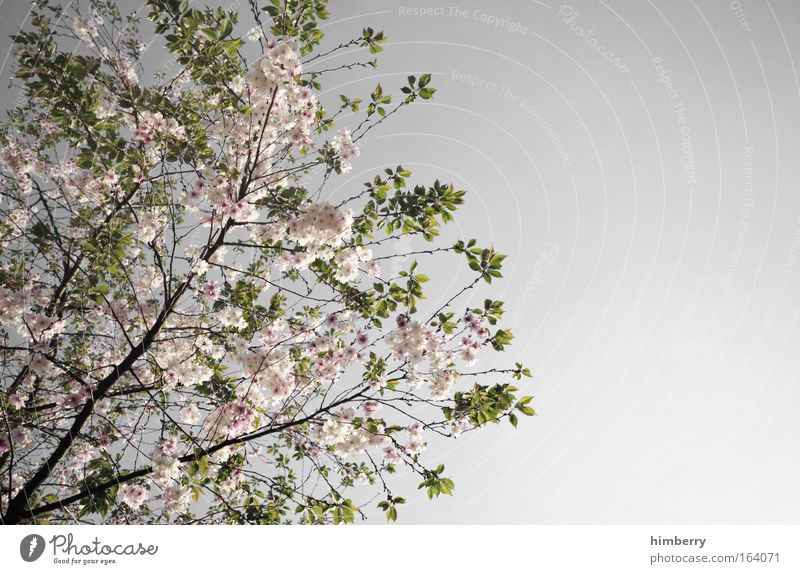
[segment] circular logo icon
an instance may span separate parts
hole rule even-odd
[[[27,562],[33,562],[40,558],[45,549],[45,541],[43,537],[37,534],[30,534],[23,538],[20,544],[20,554],[23,560]]]

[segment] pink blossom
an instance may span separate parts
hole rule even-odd
[[[118,495],[121,501],[129,506],[132,510],[138,510],[147,499],[149,495],[148,491],[142,485],[134,484],[122,484],[119,489]]]

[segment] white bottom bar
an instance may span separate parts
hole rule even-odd
[[[581,573],[585,572],[636,573],[703,572],[800,573],[798,554],[800,526],[535,526],[404,526],[286,527],[213,526],[174,527],[156,526],[0,527],[0,558],[5,572],[33,572],[96,571],[139,574],[148,570],[167,572],[230,572],[239,567],[264,572],[322,572],[326,574],[362,572],[371,570],[383,572],[512,572]],[[41,554],[35,561],[27,562],[24,558]],[[32,543],[33,534],[42,536]]]

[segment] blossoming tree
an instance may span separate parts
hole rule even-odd
[[[373,65],[385,36],[368,28],[349,41],[324,50],[318,22],[327,17],[325,0],[275,0],[263,7],[251,0],[245,25],[235,11],[190,8],[184,0],[148,0],[147,11],[154,41],[144,46],[137,16],[124,16],[112,2],[96,0],[75,9],[39,0],[28,28],[15,35],[15,83],[24,97],[1,128],[0,349],[2,356],[0,408],[0,519],[6,524],[33,522],[324,523],[353,521],[369,503],[394,521],[403,498],[393,491],[391,474],[401,469],[415,474],[429,498],[453,492],[453,482],[425,460],[426,440],[444,440],[501,420],[517,425],[517,414],[533,415],[529,397],[519,397],[512,381],[531,375],[522,365],[478,371],[472,366],[482,350],[502,351],[512,338],[509,330],[497,327],[503,302],[487,299],[475,307],[466,297],[476,285],[499,277],[503,256],[468,239],[413,252],[404,271],[387,273],[388,246],[406,235],[434,242],[465,194],[444,183],[411,186],[405,168],[386,169],[339,201],[325,195],[325,183],[351,168],[365,134],[416,101],[431,99],[430,75],[411,76],[394,99],[378,85],[364,100],[341,96],[328,111],[317,100],[326,56],[341,51],[363,58],[334,69],[356,71]],[[426,277],[419,269],[429,257],[462,257],[473,277],[435,309],[421,306]],[[143,51],[160,49],[172,59],[169,71],[140,82]],[[353,502],[352,493],[371,488],[367,503]],[[233,32],[242,25],[253,29],[243,38]]]

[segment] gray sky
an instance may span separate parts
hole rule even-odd
[[[414,171],[414,181],[430,183],[436,176],[470,191],[451,236],[475,237],[508,254],[506,278],[492,294],[505,300],[517,341],[505,358],[521,360],[536,373],[525,392],[536,395],[537,418],[523,420],[516,432],[508,425],[429,446],[428,462],[443,462],[456,478],[456,496],[432,503],[420,495],[410,496],[399,518],[406,523],[780,523],[800,520],[800,417],[799,296],[800,200],[797,193],[800,83],[794,58],[800,47],[800,4],[792,0],[700,1],[575,0],[566,6],[547,1],[416,3],[333,1],[325,30],[329,44],[348,39],[368,25],[385,31],[389,38],[377,69],[328,80],[325,97],[366,94],[376,82],[398,90],[409,73],[431,72],[437,92],[434,102],[417,105],[367,138],[351,173],[334,180],[327,192],[343,195],[383,167],[400,163]],[[9,50],[7,36],[26,16],[27,2],[0,2],[3,55]],[[436,265],[427,269],[439,297],[467,274]]]

